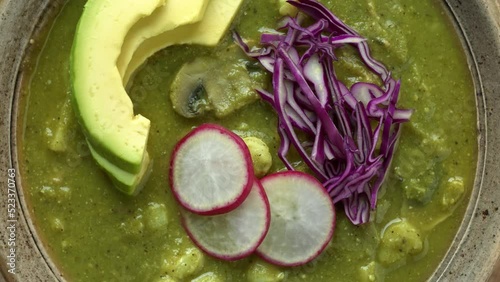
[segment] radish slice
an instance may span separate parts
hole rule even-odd
[[[185,211],[182,212],[183,224],[188,234],[197,246],[210,255],[225,260],[235,260],[240,259],[253,253],[263,240],[270,226],[270,212],[269,203],[265,193],[259,181],[255,179],[252,190],[244,202],[236,209],[226,214],[210,216],[203,216]]]
[[[254,176],[251,157],[247,147],[242,139],[230,131],[217,125],[209,124],[204,124],[195,129],[183,138],[175,147],[170,168],[170,178],[173,194],[183,207],[192,212],[203,215],[211,215],[229,212],[237,207],[243,202],[250,192]]]
[[[323,186],[314,178],[307,174],[294,171],[287,171],[270,175],[262,179],[261,182],[268,197],[271,209],[271,226],[262,244],[258,247],[257,252],[261,257],[269,262],[282,266],[295,266],[307,263],[319,255],[324,249],[332,238],[336,219],[333,203]]]

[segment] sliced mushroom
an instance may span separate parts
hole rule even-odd
[[[262,87],[266,78],[265,72],[256,68],[250,69],[248,60],[241,50],[236,46],[230,46],[217,58],[198,57],[193,61],[184,65],[180,70],[172,83],[170,97],[175,111],[181,115],[188,118],[196,117],[208,111],[213,110],[215,115],[220,118],[227,116],[239,109],[257,100],[258,96],[254,89],[258,87]]]
[[[176,112],[185,117],[190,118],[196,117],[211,109],[211,107],[207,97],[207,93],[204,84],[204,80],[214,61],[208,58],[198,58],[192,62],[184,64],[177,74],[170,88],[170,100],[171,98],[173,108]]]

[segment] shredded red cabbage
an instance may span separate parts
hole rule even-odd
[[[272,105],[278,114],[279,120],[278,130],[281,138],[281,144],[278,155],[290,171],[294,169],[287,157],[290,145],[294,146],[302,158],[328,191],[334,203],[343,203],[346,214],[353,224],[361,224],[369,221],[370,209],[376,208],[377,194],[387,173],[400,132],[400,124],[408,121],[412,114],[411,110],[400,109],[396,107],[401,83],[393,78],[385,66],[371,57],[369,48],[365,39],[335,16],[330,10],[317,1],[311,0],[288,0],[303,13],[294,18],[286,17],[278,29],[285,33],[266,33],[261,36],[262,48],[250,48],[237,33],[232,34],[235,41],[249,56],[258,59],[263,67],[272,73],[273,94],[261,89],[257,90],[261,97]],[[346,45],[350,45],[356,48],[364,64],[383,81],[383,88],[371,83],[356,83],[348,89],[336,76],[333,61],[337,60],[334,51]],[[317,22],[307,26],[300,25],[303,14],[308,15]],[[298,138],[304,134],[311,140],[305,141]]]

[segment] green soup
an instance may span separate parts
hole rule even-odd
[[[272,171],[284,168],[276,154],[280,139],[276,131],[277,117],[268,104],[258,100],[223,118],[208,114],[200,118],[186,119],[174,112],[169,97],[169,87],[181,65],[201,56],[211,56],[227,63],[222,55],[233,42],[228,34],[216,48],[193,46],[172,46],[153,55],[127,88],[136,112],[150,119],[152,123],[148,147],[153,163],[153,170],[147,185],[136,197],[122,195],[92,159],[69,102],[69,57],[74,31],[85,0],[71,0],[65,5],[44,36],[35,39],[34,50],[26,65],[27,80],[22,89],[23,96],[19,130],[22,144],[19,148],[21,171],[35,224],[46,248],[67,279],[73,281],[192,281],[336,281],[423,281],[429,277],[445,254],[462,219],[473,183],[476,159],[476,115],[472,81],[460,42],[438,0],[411,1],[399,0],[321,1],[347,23],[368,39],[375,58],[383,62],[402,83],[400,107],[416,109],[411,122],[404,125],[400,142],[388,177],[379,196],[377,211],[373,212],[371,222],[361,226],[354,226],[346,219],[341,208],[337,206],[338,222],[332,242],[318,258],[304,266],[292,268],[282,268],[265,263],[255,256],[233,262],[217,260],[200,252],[190,240],[180,224],[179,208],[172,195],[168,183],[168,170],[171,151],[176,142],[194,127],[207,121],[220,124],[242,136],[257,136],[269,146],[274,157]],[[275,0],[250,0],[245,2],[232,26],[246,38],[258,40],[261,28],[273,28],[281,17]],[[339,56],[340,61],[336,63],[340,78],[348,84],[370,79],[368,72],[360,67],[355,53],[345,49]]]

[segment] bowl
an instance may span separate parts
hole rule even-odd
[[[468,61],[475,85],[476,104],[478,115],[477,123],[479,151],[475,182],[467,210],[456,235],[446,255],[429,280],[434,281],[486,281],[490,279],[500,255],[500,143],[500,2],[496,0],[442,0],[442,4],[453,22],[456,32],[460,35],[463,47],[468,56]],[[20,136],[16,133],[20,82],[23,59],[30,49],[30,41],[34,34],[38,33],[47,20],[55,16],[65,1],[61,0],[0,0],[0,82],[0,213],[0,268],[3,278],[8,281],[64,281],[64,278],[46,252],[30,216],[30,212],[23,191],[23,182],[19,175],[16,147]],[[7,217],[9,209],[14,209],[14,217]],[[15,274],[10,271],[14,266]]]

